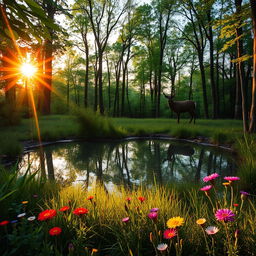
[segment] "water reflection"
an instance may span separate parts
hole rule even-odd
[[[145,185],[151,185],[155,183],[162,184],[166,184],[172,182],[198,182],[204,176],[214,172],[218,172],[223,176],[230,175],[234,175],[235,169],[235,165],[231,155],[222,152],[207,148],[164,140],[139,140],[119,143],[88,142],[61,144],[45,147],[43,152],[35,151],[26,154],[20,163],[21,170],[24,172],[29,165],[32,171],[40,170],[41,174],[52,180],[55,180],[65,185],[79,182],[87,187],[93,184],[98,183],[105,185],[107,190],[113,186],[121,184],[128,188],[141,183]]]

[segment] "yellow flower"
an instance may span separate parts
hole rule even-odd
[[[98,252],[98,249],[94,249],[96,248],[92,249],[92,252]]]
[[[199,225],[203,225],[206,221],[206,219],[205,218],[201,218],[199,219],[195,222]]]
[[[168,229],[169,228],[175,228],[183,225],[184,221],[184,218],[178,217],[172,217],[174,218],[170,218],[167,222]]]
[[[221,184],[225,186],[227,186],[231,184],[229,182],[225,182]]]
[[[28,204],[28,201],[22,201],[22,204]]]

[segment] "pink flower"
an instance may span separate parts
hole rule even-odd
[[[128,217],[126,217],[122,219],[122,222],[126,223],[129,222],[130,218]]]
[[[165,239],[170,239],[176,236],[177,234],[177,233],[176,229],[172,228],[165,230],[163,234],[163,235]]]
[[[205,229],[205,230],[208,235],[212,235],[216,234],[219,230],[217,227],[213,226],[210,226]]]
[[[210,185],[208,185],[203,187],[199,190],[204,191],[208,191],[214,186]]]
[[[158,213],[156,212],[150,212],[148,215],[149,218],[153,220],[156,220],[158,216]]]
[[[203,181],[206,182],[211,181],[215,179],[220,176],[219,174],[215,173],[212,174],[203,178]]]
[[[165,251],[167,249],[168,245],[164,243],[162,243],[158,245],[157,248],[159,251]]]
[[[159,208],[153,208],[149,211],[152,212],[158,212],[159,210]]]
[[[240,180],[240,178],[235,176],[225,176],[224,179],[230,182]]]
[[[216,211],[215,216],[217,220],[227,222],[234,221],[235,214],[231,211],[233,210],[227,209],[220,209]]]
[[[240,194],[246,196],[251,195],[249,193],[244,191],[240,191]]]

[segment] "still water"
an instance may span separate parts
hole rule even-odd
[[[153,185],[155,182],[159,184],[166,184],[175,182],[194,183],[201,181],[203,177],[217,171],[222,176],[235,175],[235,162],[230,153],[203,146],[199,146],[192,144],[187,144],[164,140],[155,139],[153,140],[137,140],[121,142],[76,142],[61,144],[57,144],[45,147],[42,155],[39,150],[35,150],[24,155],[20,163],[21,169],[24,173],[29,165],[32,171],[40,170],[41,174],[46,176],[50,179],[55,180],[65,185],[80,183],[87,187],[97,183],[103,183],[106,187],[110,189],[116,185],[123,185],[126,187],[131,187],[142,184],[149,186]]]

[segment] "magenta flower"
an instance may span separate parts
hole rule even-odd
[[[153,208],[149,211],[152,212],[158,212],[159,210],[159,208]]]
[[[126,217],[122,219],[122,222],[126,223],[129,222],[130,218],[128,217]]]
[[[249,193],[244,191],[240,191],[240,194],[245,196],[249,196],[250,194]]]
[[[231,211],[233,210],[227,209],[220,209],[216,211],[215,216],[218,221],[222,221],[227,222],[234,221],[235,214]]]
[[[208,191],[214,186],[210,185],[206,185],[208,186],[205,186],[199,189],[202,191]]]
[[[220,176],[219,174],[215,173],[212,174],[203,178],[203,181],[206,182],[211,181],[215,179]]]
[[[152,220],[156,220],[158,216],[158,213],[156,212],[150,212],[148,215],[148,217]]]
[[[230,182],[240,180],[240,178],[235,176],[225,176],[224,179]]]

